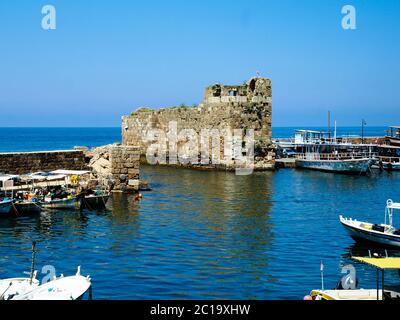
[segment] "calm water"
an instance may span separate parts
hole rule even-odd
[[[39,272],[44,265],[53,265],[58,273],[68,275],[74,273],[77,265],[82,265],[82,273],[92,275],[95,299],[300,299],[312,289],[320,287],[320,260],[324,262],[326,288],[334,287],[340,276],[341,267],[350,263],[356,265],[361,287],[374,287],[376,273],[370,268],[356,264],[349,259],[349,252],[367,254],[364,247],[355,245],[338,222],[338,214],[379,222],[383,220],[385,202],[389,198],[400,200],[400,174],[375,174],[370,177],[355,177],[288,169],[275,172],[256,173],[250,176],[236,176],[232,173],[199,171],[145,166],[141,169],[142,178],[150,181],[154,191],[144,193],[144,199],[136,204],[131,197],[117,194],[110,200],[107,212],[62,212],[31,217],[22,217],[0,220],[0,278],[20,276],[30,268],[30,243],[32,239],[38,241],[37,268]],[[82,138],[76,130],[71,134],[61,128],[57,136],[53,130],[44,129],[40,135],[35,129],[22,130],[21,135],[6,136],[3,131],[0,147],[6,151],[14,150],[51,149],[55,146],[94,145],[114,142],[120,131],[109,129],[113,134],[108,135],[103,129],[84,129]],[[397,273],[387,275],[387,283],[399,281]],[[30,135],[36,132],[34,143],[28,143],[24,134]]]
[[[94,298],[99,299],[300,299],[311,289],[320,287],[319,261],[324,260],[326,287],[333,287],[339,279],[341,267],[351,262],[348,258],[350,250],[359,251],[363,247],[356,247],[337,221],[340,212],[361,219],[369,219],[379,222],[383,219],[384,205],[387,198],[399,199],[400,175],[386,174],[369,177],[354,177],[287,169],[272,173],[258,173],[247,177],[221,172],[205,172],[144,166],[141,175],[153,183],[154,192],[144,193],[144,200],[135,204],[131,197],[116,194],[109,204],[109,210],[105,212],[67,212],[42,215],[35,217],[0,220],[0,277],[19,276],[30,267],[30,240],[38,240],[37,266],[54,265],[58,273],[70,274],[81,264],[83,273],[92,275],[94,283]],[[376,274],[370,268],[358,265],[360,287],[374,287]],[[395,282],[399,276],[390,273],[386,280]]]

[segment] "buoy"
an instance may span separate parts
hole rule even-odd
[[[311,296],[308,295],[304,297],[303,300],[305,301],[309,301],[313,300]]]

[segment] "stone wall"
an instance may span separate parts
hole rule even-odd
[[[94,175],[102,185],[110,186],[115,191],[137,191],[139,188],[139,177],[140,155],[139,147],[125,146],[114,144],[96,148],[91,151],[89,156],[91,159],[88,166],[92,169],[93,176]]]
[[[237,129],[254,129],[254,133],[256,149],[256,168],[267,169],[273,169],[275,158],[274,148],[271,141],[272,137],[272,97],[271,80],[263,78],[252,78],[246,84],[235,86],[216,84],[206,88],[203,101],[196,107],[183,106],[153,110],[146,108],[142,108],[131,114],[122,118],[122,129],[123,145],[130,146],[139,146],[141,154],[145,154],[148,147],[152,142],[147,139],[147,135],[150,130],[159,129],[168,133],[170,122],[176,121],[178,132],[183,129],[192,129],[199,135],[202,129],[213,129],[224,130],[228,128],[232,130]]]
[[[139,188],[139,171],[140,155],[140,151],[139,147],[131,146],[115,146],[110,149],[110,153],[111,173],[113,177],[114,183],[114,190],[119,191],[137,191]]]
[[[12,153],[0,153],[0,172],[8,174],[23,174],[41,171],[53,171],[58,169],[75,170],[80,170],[87,169],[84,153],[81,151],[67,150],[69,151],[58,151],[36,152]]]

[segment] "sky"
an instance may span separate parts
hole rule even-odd
[[[258,73],[273,80],[273,126],[326,126],[328,109],[339,126],[359,126],[363,117],[370,126],[400,125],[400,92],[399,88],[400,64],[400,0],[251,0],[247,1],[201,0],[92,1],[88,0],[0,0],[0,127],[83,127],[119,127],[122,116],[142,106],[157,108],[183,104],[193,105],[202,101],[205,86],[216,83],[241,84]],[[56,10],[56,30],[42,29],[42,6],[52,4]],[[352,4],[356,10],[356,30],[342,29],[342,6]]]

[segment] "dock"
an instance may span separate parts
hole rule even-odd
[[[296,159],[294,158],[283,158],[281,159],[276,159],[275,164],[276,168],[296,168]]]

